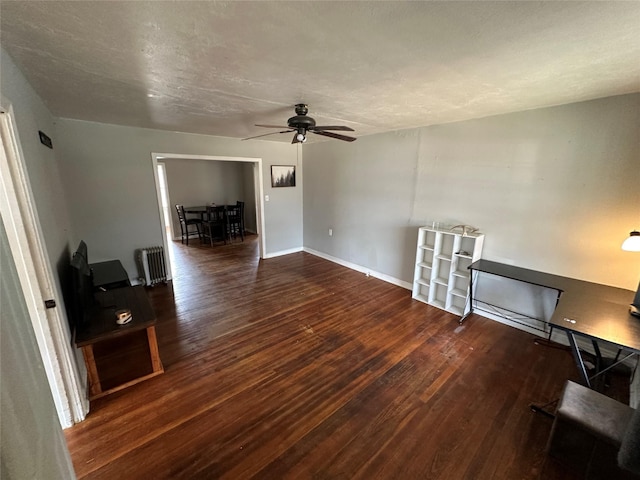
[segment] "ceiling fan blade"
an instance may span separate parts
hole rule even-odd
[[[246,140],[258,138],[270,135],[286,133],[294,130],[283,130],[285,131],[276,132],[272,132],[260,135],[249,137],[241,139],[242,140]]]
[[[323,131],[312,131],[312,133],[337,139],[349,142],[352,142],[356,140],[356,139],[357,138],[344,135]]]
[[[254,125],[259,127],[274,128],[278,128],[283,129],[290,128],[289,126],[275,125],[260,124],[256,124]]]
[[[310,127],[309,130],[314,130],[319,131],[328,130],[349,131],[355,131],[355,130],[349,127],[345,126],[313,126],[315,127]]]

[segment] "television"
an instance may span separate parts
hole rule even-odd
[[[94,294],[93,275],[88,260],[88,250],[85,242],[81,241],[70,262],[70,296],[71,306],[70,311],[72,324],[76,329],[88,323],[89,314],[95,303]]]

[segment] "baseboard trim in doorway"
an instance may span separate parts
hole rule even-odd
[[[286,255],[303,251],[303,247],[296,247],[296,248],[269,253],[264,255],[264,259],[272,258],[284,255]]]

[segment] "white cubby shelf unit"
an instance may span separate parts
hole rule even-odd
[[[470,309],[467,303],[470,273],[468,269],[470,264],[480,259],[485,235],[476,232],[470,233],[443,228],[431,227],[419,227],[412,298],[437,307],[462,317]]]

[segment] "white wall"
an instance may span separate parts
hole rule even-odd
[[[9,479],[44,478],[57,479],[75,479],[73,468],[48,384],[16,270],[6,236],[4,223],[0,221],[0,269],[2,276],[0,283],[0,313],[2,328],[0,338],[0,431],[0,478]]]
[[[307,247],[407,282],[412,282],[417,227],[434,220],[454,224],[462,223],[477,226],[486,234],[483,258],[570,277],[636,290],[640,273],[640,255],[621,251],[620,246],[631,230],[640,228],[640,93],[568,105],[360,138],[355,143],[329,142],[304,145],[304,243]],[[327,235],[331,226],[333,237]]]
[[[88,243],[90,262],[119,258],[132,279],[138,277],[134,259],[135,248],[161,244],[162,234],[152,167],[151,152],[162,153],[221,156],[263,158],[264,193],[270,195],[270,202],[265,203],[266,255],[302,247],[302,194],[300,188],[272,189],[270,185],[270,164],[297,164],[297,148],[286,143],[251,141],[111,125],[65,119],[57,119],[57,128],[61,170],[69,201],[70,214],[77,240],[83,239]]]

